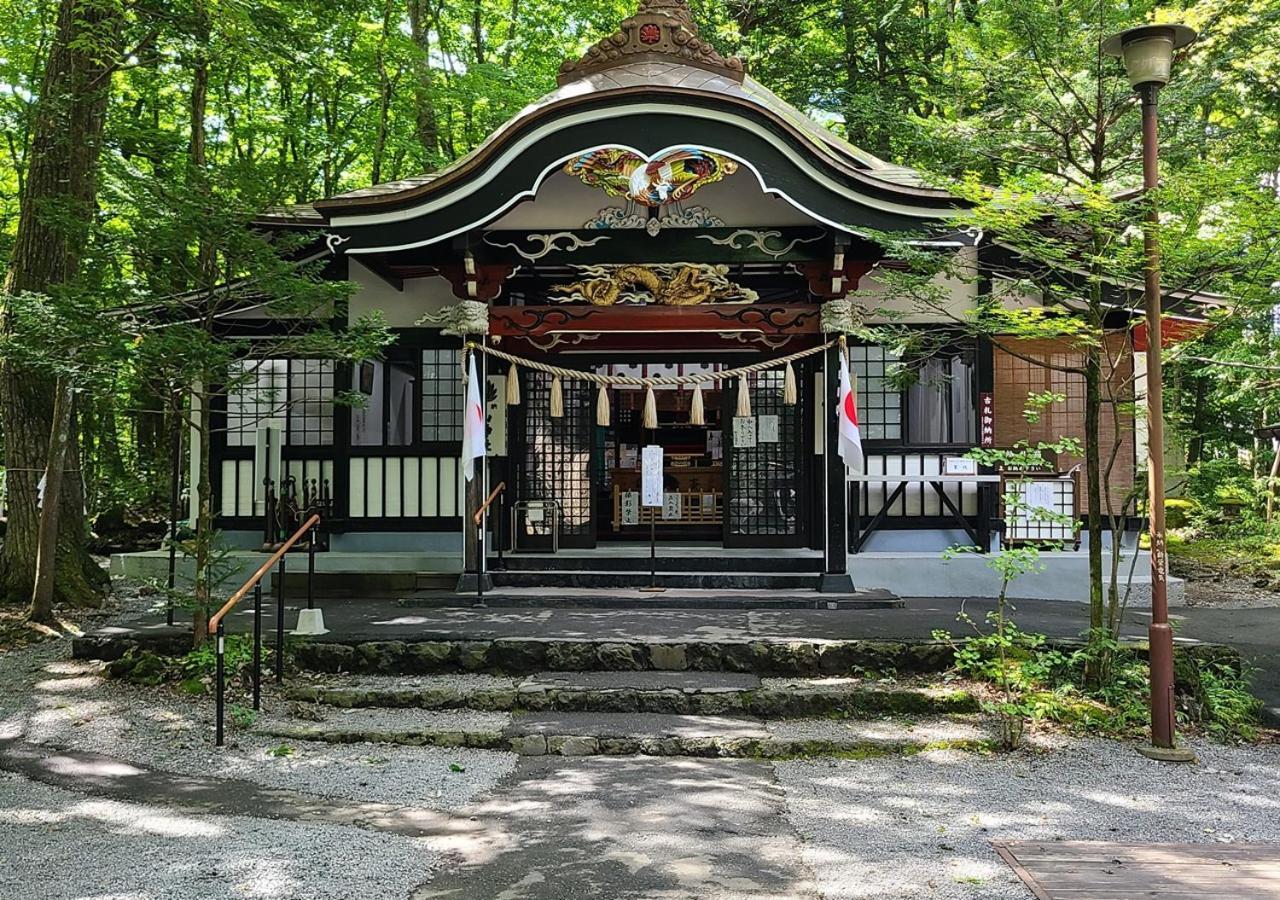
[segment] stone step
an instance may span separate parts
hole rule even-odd
[[[670,589],[713,590],[767,590],[812,591],[818,588],[821,575],[815,572],[777,572],[759,571],[749,568],[755,561],[742,560],[738,571],[726,572],[676,572],[658,571],[652,575],[646,570],[625,572],[611,571],[496,571],[491,573],[495,591],[507,588],[556,588],[631,589],[652,586]]]
[[[780,609],[853,610],[902,608],[905,603],[888,590],[867,590],[844,594],[824,593],[812,588],[756,590],[665,588],[660,592],[649,592],[637,587],[619,588],[588,588],[573,586],[549,587],[519,587],[501,586],[485,592],[483,600],[487,607],[622,610],[684,609],[689,610],[773,610]],[[398,600],[398,605],[405,608],[441,609],[474,607],[478,598],[474,591],[424,590]]]
[[[953,716],[918,721],[884,719],[855,721],[810,718],[770,722],[751,717],[569,712],[517,714],[447,711],[361,709],[334,711],[319,721],[263,718],[252,728],[256,733],[282,740],[340,743],[386,743],[498,750],[529,756],[634,755],[757,758],[783,758],[817,756],[873,756],[944,748],[974,750],[990,748],[990,737],[976,716]]]
[[[767,572],[821,573],[823,564],[822,553],[754,552],[749,556],[732,554],[703,556],[688,554],[669,554],[659,547],[655,568],[660,572],[733,572],[749,567],[752,571]],[[641,548],[628,548],[627,552],[609,552],[597,551],[574,555],[572,551],[538,555],[530,554],[507,555],[500,561],[491,556],[489,560],[491,572],[580,571],[649,572],[651,566],[647,543]]]
[[[403,675],[478,672],[524,675],[547,671],[678,671],[731,672],[798,677],[937,673],[951,668],[955,654],[948,644],[935,641],[900,642],[875,640],[721,640],[655,641],[509,637],[490,640],[427,639],[403,641],[296,640],[291,646],[294,662],[300,668],[314,672],[377,675]]]
[[[563,712],[622,712],[691,715],[743,714],[763,718],[822,716],[862,717],[889,714],[932,714],[977,712],[977,700],[969,691],[930,684],[902,684],[850,678],[806,679],[763,679],[751,674],[649,671],[645,672],[550,672],[523,678],[504,678],[482,675],[395,677],[358,677],[286,685],[285,696],[290,700],[343,708],[469,709],[486,711]]]
[[[430,573],[415,571],[363,571],[317,571],[314,576],[313,590],[315,598],[374,597],[392,597],[418,591],[451,589],[457,584],[457,573]],[[305,561],[290,560],[292,567],[288,569],[285,576],[286,597],[292,602],[304,599],[307,595],[308,577]]]

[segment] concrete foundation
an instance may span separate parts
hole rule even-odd
[[[856,584],[863,589],[891,586],[894,593],[906,597],[997,597],[1001,586],[1000,576],[988,565],[991,557],[974,554],[964,554],[944,561],[937,552],[894,552],[868,552],[849,556],[849,570]],[[1042,572],[1023,576],[1009,586],[1010,598],[1089,602],[1088,553],[1083,549],[1078,551],[1045,552],[1041,554]],[[1142,550],[1134,560],[1132,549],[1122,553],[1118,578],[1121,592],[1129,586],[1129,608],[1146,608],[1150,606],[1151,587],[1149,554]],[[1185,582],[1181,579],[1170,577],[1168,587],[1170,606],[1185,606]],[[1111,557],[1109,551],[1103,556],[1104,574],[1110,571]]]

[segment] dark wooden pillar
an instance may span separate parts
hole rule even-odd
[[[848,568],[848,514],[847,505],[848,491],[843,460],[839,453],[839,442],[836,416],[839,385],[840,354],[845,350],[838,344],[826,350],[824,362],[825,375],[824,382],[825,395],[823,432],[825,439],[825,534],[823,575],[820,582],[820,591],[827,593],[849,593],[855,590]]]

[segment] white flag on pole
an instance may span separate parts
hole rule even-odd
[[[856,474],[863,472],[864,460],[858,420],[856,395],[852,389],[847,356],[842,350],[840,354],[839,387],[839,395],[837,407],[839,454],[844,462],[846,470]]]
[[[464,477],[466,481],[471,481],[475,476],[475,460],[485,458],[486,452],[485,413],[475,361],[474,353],[469,356],[468,382],[463,428],[462,455]]]

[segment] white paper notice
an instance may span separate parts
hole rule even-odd
[[[663,448],[659,445],[646,445],[642,450],[642,504],[646,507],[663,507]]]
[[[753,416],[747,417],[734,417],[733,422],[733,448],[738,449],[748,449],[757,447],[757,419]]]
[[[621,525],[638,525],[640,520],[640,495],[636,492],[625,492],[621,494]]]
[[[664,495],[662,519],[669,521],[677,521],[682,519],[682,495],[679,493],[665,493]]]
[[[1028,518],[1035,518],[1037,509],[1052,513],[1055,509],[1055,485],[1048,482],[1033,482],[1026,484],[1025,497]]]
[[[758,420],[757,439],[759,443],[778,443],[780,440],[780,417],[777,415],[759,415]]]

